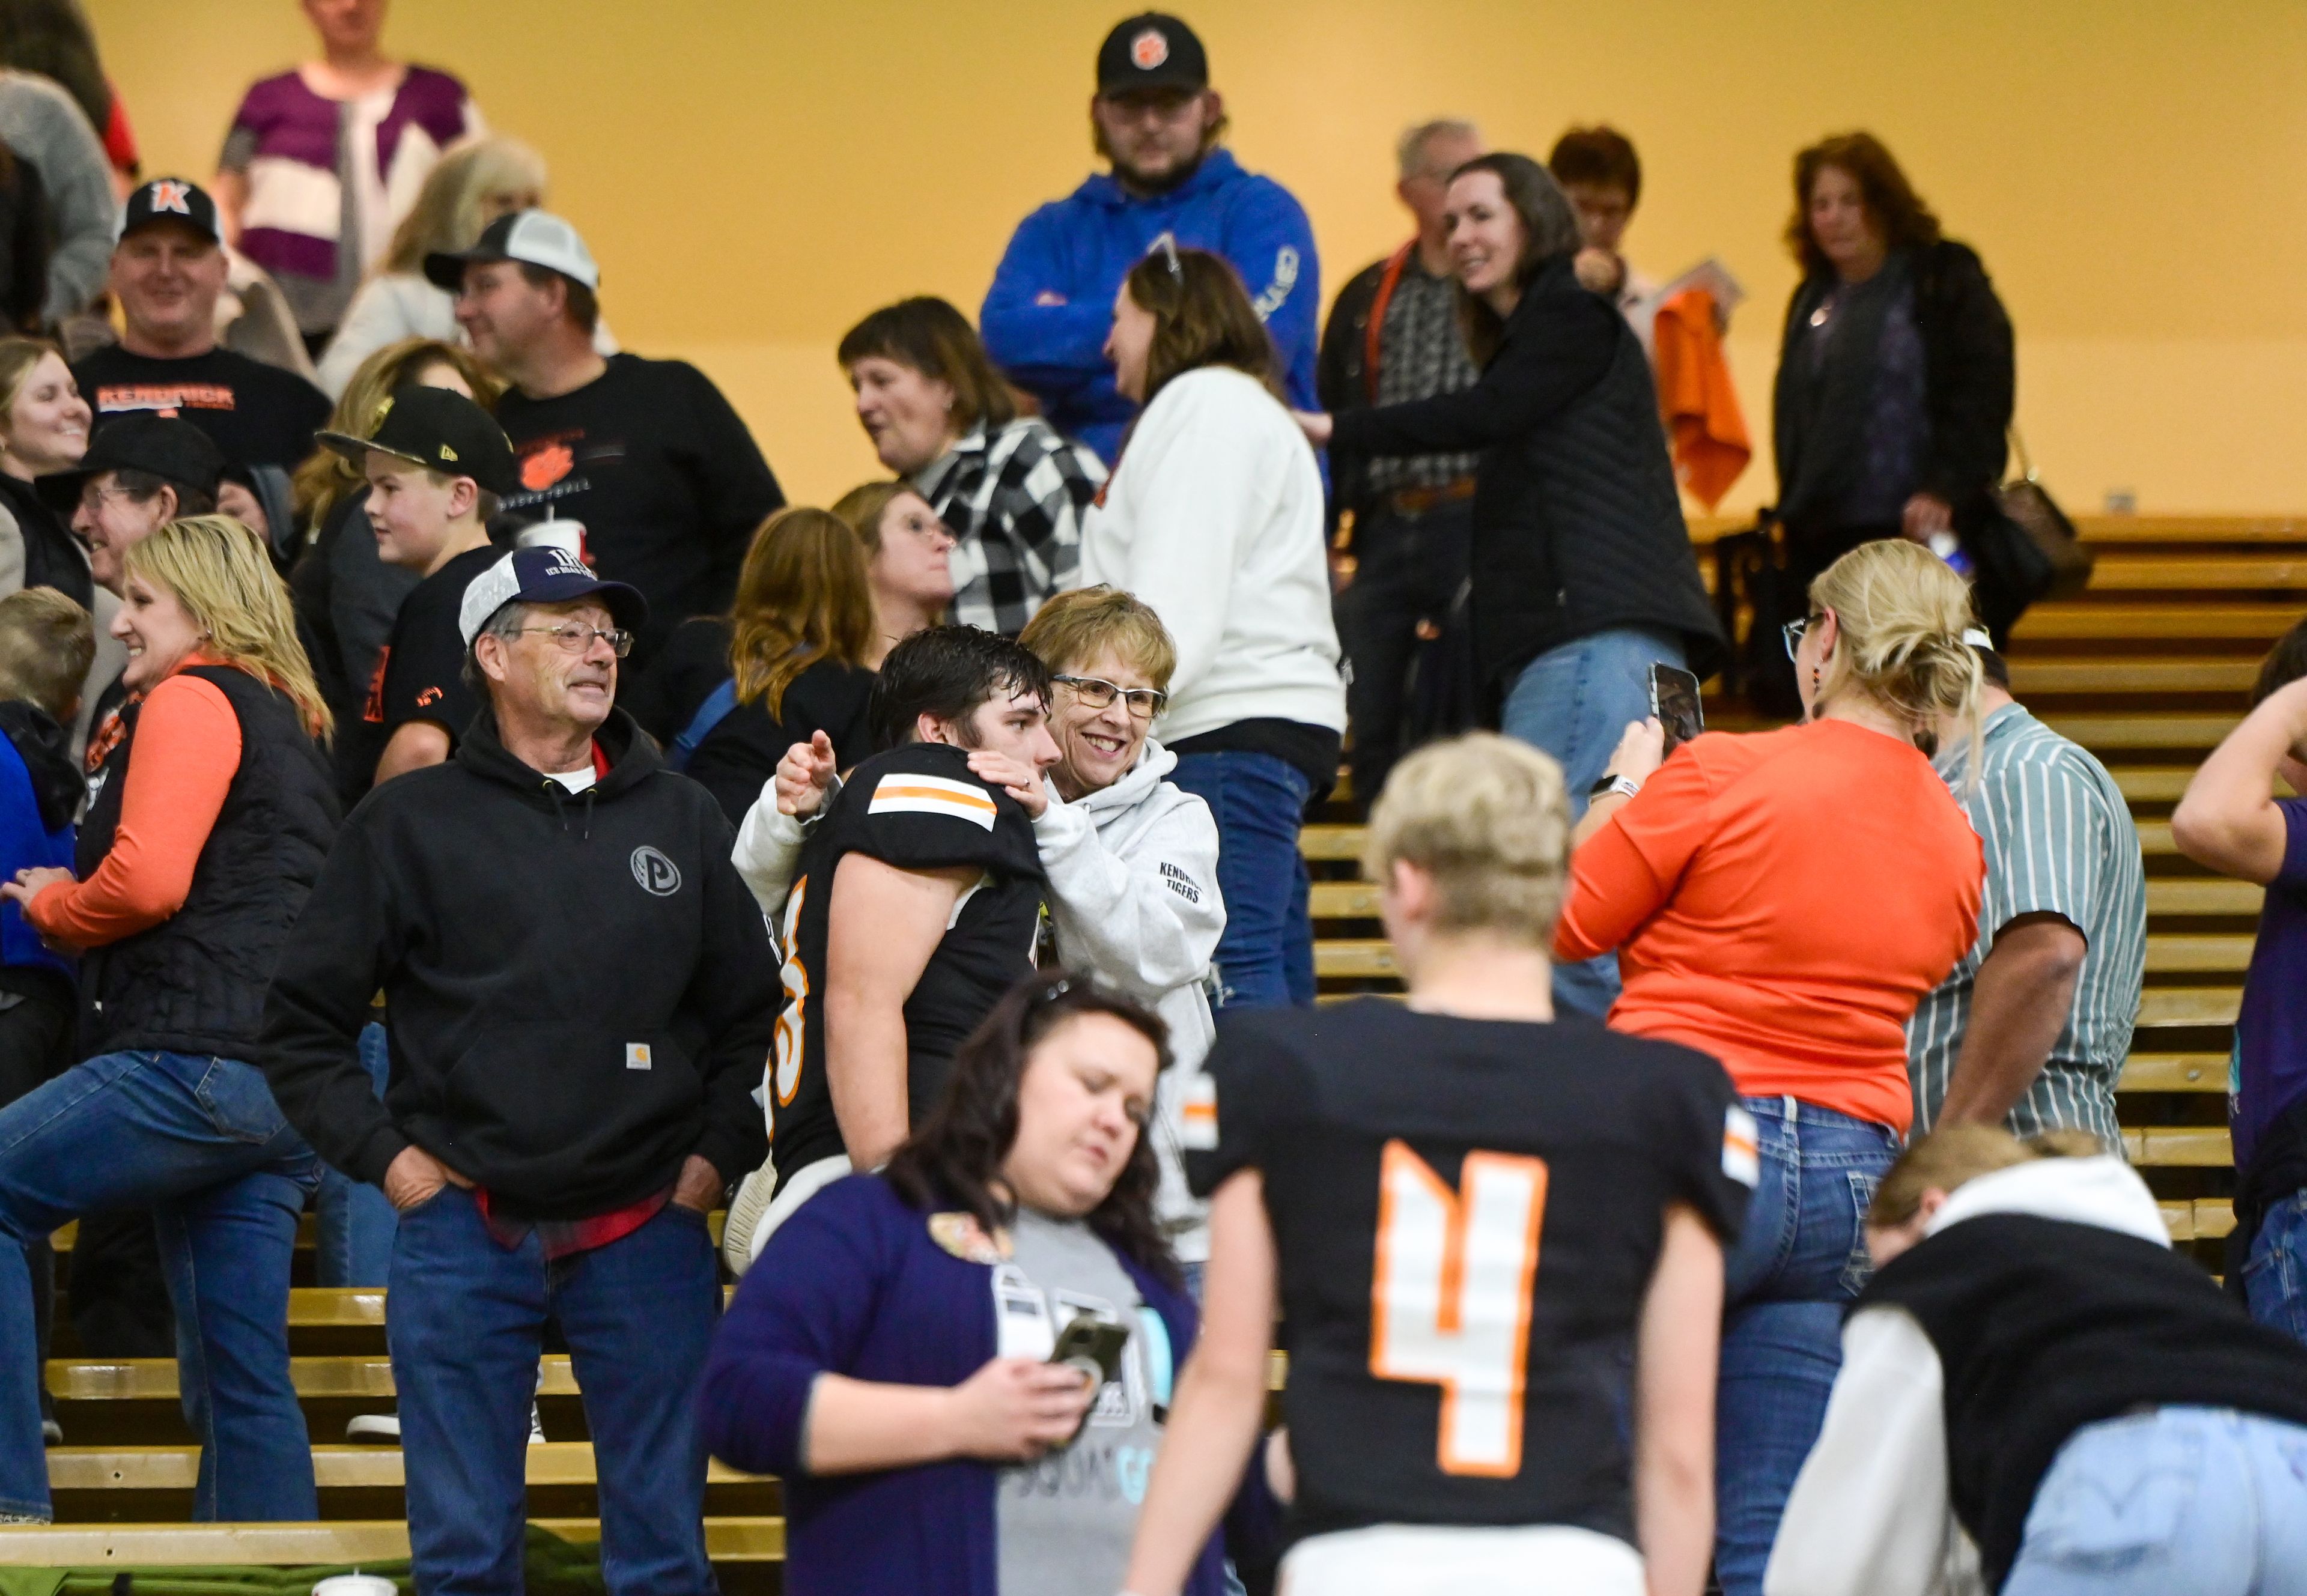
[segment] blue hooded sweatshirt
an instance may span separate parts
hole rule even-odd
[[[1244,171],[1227,150],[1214,150],[1182,184],[1167,193],[1143,199],[1131,196],[1109,175],[1093,176],[1066,199],[1043,205],[1028,216],[1014,233],[982,307],[980,328],[989,353],[1011,380],[1040,399],[1046,418],[1059,432],[1090,445],[1110,466],[1136,406],[1117,391],[1103,348],[1111,327],[1112,302],[1127,272],[1166,232],[1178,247],[1204,249],[1225,258],[1239,272],[1277,348],[1289,399],[1298,408],[1316,409],[1315,378],[1318,339],[1319,272],[1310,224],[1299,202],[1276,181]]]
[[[73,811],[84,788],[59,725],[43,711],[21,700],[0,701],[0,877],[10,879],[27,868],[71,868],[74,862]],[[11,902],[0,905],[0,965],[52,971],[69,980],[74,963],[47,948],[22,917],[20,905]]]

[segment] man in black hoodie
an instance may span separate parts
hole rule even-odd
[[[670,771],[613,700],[618,667],[647,609],[635,589],[597,579],[565,550],[520,549],[471,580],[459,618],[485,706],[450,760],[377,787],[347,818],[270,993],[262,1061],[282,1111],[332,1165],[383,1188],[400,1214],[390,1278],[390,1344],[399,1403],[416,1577],[424,1588],[515,1588],[519,1578],[529,1400],[546,1317],[566,1333],[585,1394],[605,1516],[605,1575],[609,1589],[708,1593],[714,1587],[701,1534],[706,1461],[692,1410],[721,1293],[705,1214],[767,1151],[756,1103],[780,995],[763,918],[730,861],[733,831],[709,793]],[[388,997],[390,1076],[382,1103],[356,1057],[356,1037],[380,986]]]

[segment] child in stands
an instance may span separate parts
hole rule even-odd
[[[87,610],[56,588],[35,586],[0,597],[0,880],[30,868],[70,867],[73,858],[74,824],[85,791],[67,731],[78,710],[81,685],[95,655],[93,623]],[[0,1107],[14,1101],[73,1063],[73,962],[45,946],[12,902],[0,905]],[[53,1300],[53,1256],[45,1239],[24,1248],[32,1280],[39,1357],[46,1360]],[[51,1396],[42,1386],[43,1433],[51,1446],[62,1440]]]

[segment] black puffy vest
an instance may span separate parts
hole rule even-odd
[[[1723,654],[1720,628],[1700,576],[1683,514],[1649,364],[1635,334],[1612,309],[1617,348],[1601,379],[1552,418],[1485,451],[1479,472],[1471,547],[1473,631],[1479,666],[1486,682],[1498,682],[1541,653],[1614,627],[1647,627],[1681,636],[1693,670],[1702,678],[1720,666]],[[1532,282],[1525,304],[1548,295],[1589,296],[1564,261]]]
[[[170,919],[84,955],[81,966],[81,1056],[143,1050],[252,1058],[268,983],[334,837],[339,814],[330,772],[288,699],[238,668],[197,665],[180,673],[206,679],[223,692],[240,722],[242,755],[219,814],[202,850],[185,902]],[[111,848],[119,820],[139,705],[123,711],[127,732],[99,770],[76,850],[76,873],[85,881]]]

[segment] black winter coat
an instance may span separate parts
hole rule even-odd
[[[1472,511],[1472,624],[1478,671],[1484,684],[1497,687],[1539,654],[1611,628],[1648,627],[1681,635],[1694,673],[1709,675],[1724,659],[1722,633],[1699,574],[1682,511],[1651,371],[1640,342],[1610,301],[1581,287],[1566,254],[1543,267],[1505,323],[1500,345],[1474,387],[1420,401],[1337,414],[1333,448],[1368,454],[1481,450]]]
[[[354,809],[325,864],[267,1003],[260,1062],[284,1113],[329,1163],[372,1184],[412,1142],[485,1188],[511,1212],[537,1218],[580,1218],[617,1210],[671,1187],[690,1154],[702,1154],[732,1182],[759,1166],[768,1151],[765,1115],[752,1095],[762,1081],[782,991],[763,917],[731,861],[734,831],[705,788],[665,768],[654,747],[621,708],[596,735],[611,766],[592,788],[575,795],[507,752],[485,706],[449,761],[380,785]],[[388,995],[390,1069],[382,1103],[356,1060],[356,1038],[380,987]]]
[[[1918,489],[1943,499],[1953,508],[1959,530],[1970,528],[1993,511],[1989,494],[2002,482],[2008,459],[2007,440],[2015,406],[2014,330],[1978,255],[1965,245],[1944,239],[1915,253],[1915,313],[1925,353],[1926,412],[1931,433],[1920,466]],[[1797,342],[1798,312],[1816,302],[1831,283],[1814,276],[1797,287],[1783,326],[1780,372],[1784,373]],[[1782,415],[1773,441],[1781,489],[1788,476],[1788,427]]]
[[[221,691],[238,719],[243,751],[222,806],[200,854],[187,897],[168,920],[84,954],[80,973],[81,1056],[146,1049],[253,1060],[267,990],[338,827],[339,809],[328,763],[306,734],[293,702],[243,669],[195,665],[180,674],[205,678]],[[77,841],[74,873],[86,881],[113,846],[133,753],[139,703],[122,711],[128,732],[105,761]]]

